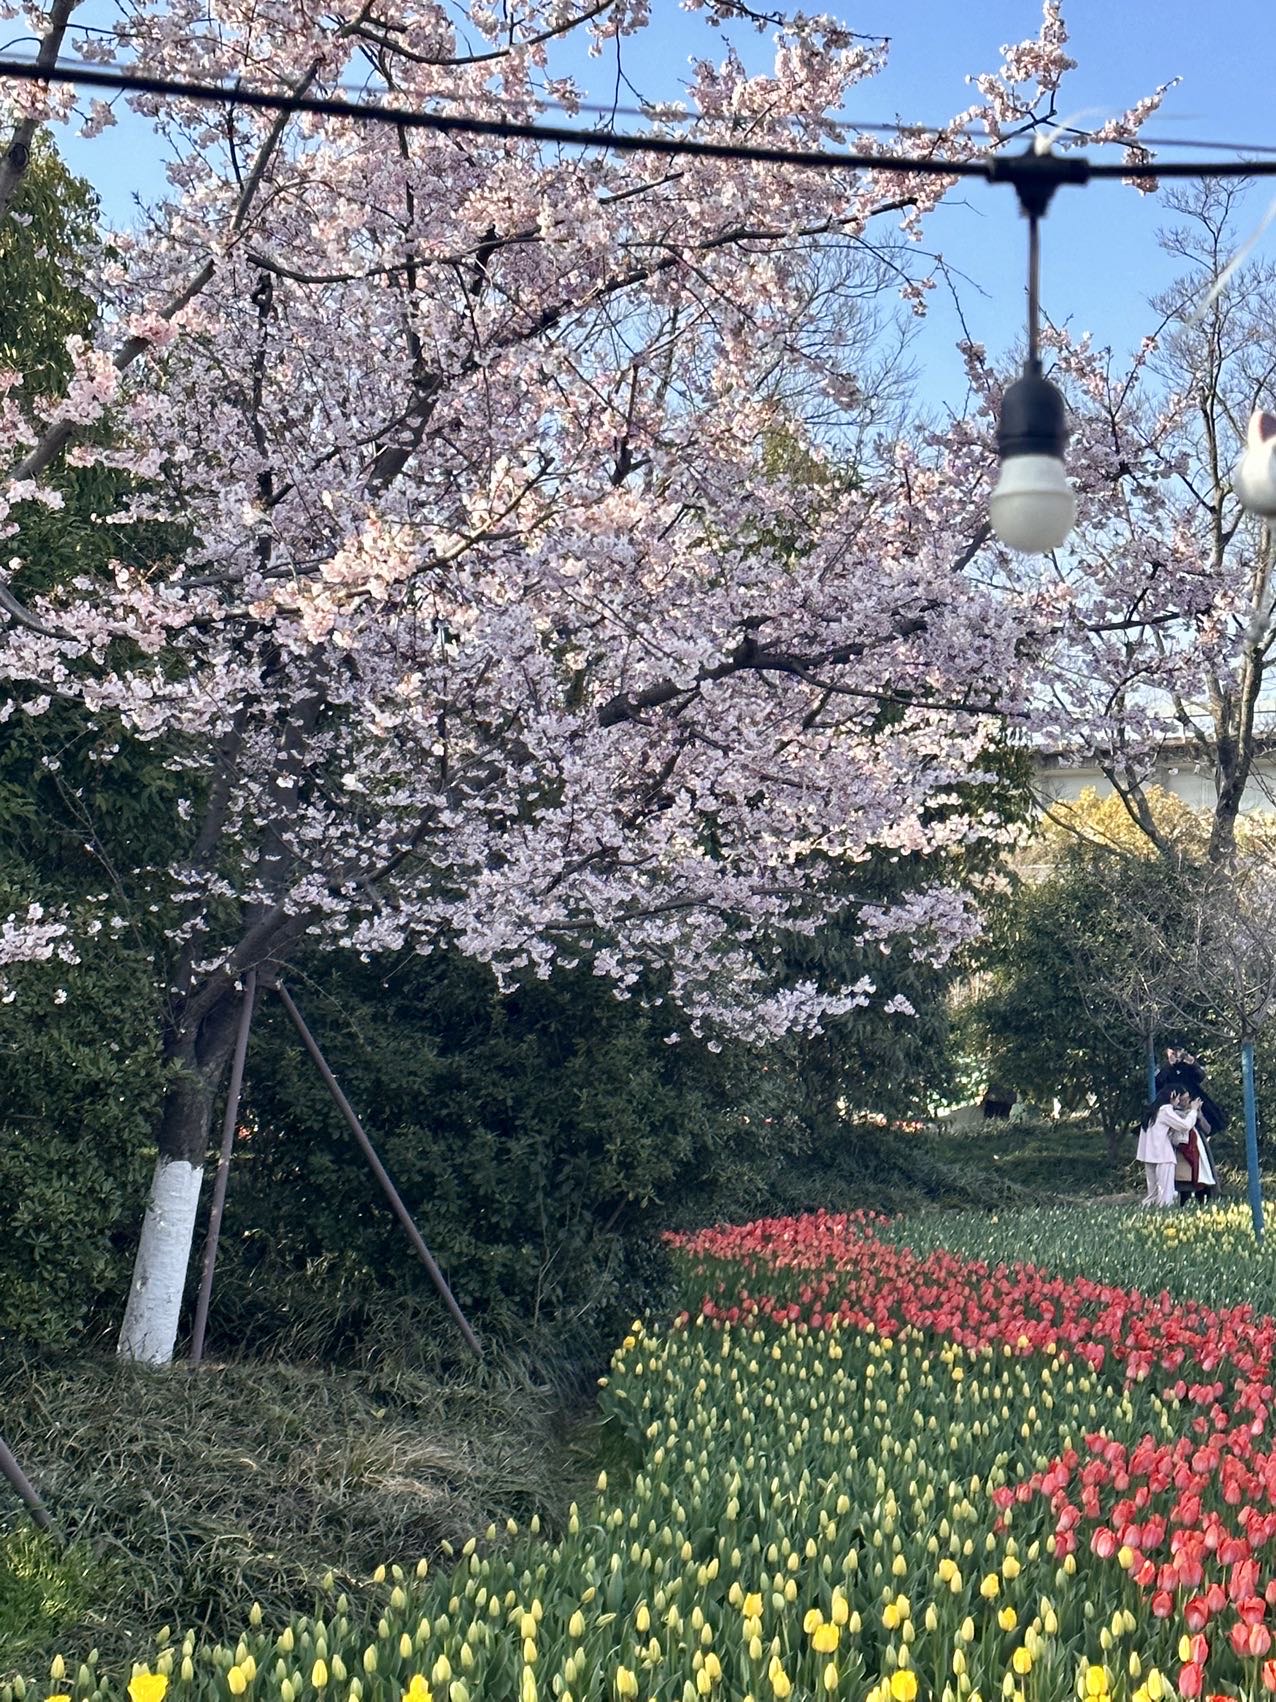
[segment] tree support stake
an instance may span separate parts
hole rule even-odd
[[[472,1352],[481,1359],[483,1349],[456,1301],[442,1272],[431,1254],[389,1175],[373,1147],[354,1110],[345,1096],[294,1002],[284,986],[280,983],[275,989],[316,1067],[420,1259]]]
[[[29,1510],[36,1525],[43,1530],[56,1535],[55,1527],[37,1492],[25,1475],[6,1443],[0,1437],[0,1471]]]
[[[247,1046],[254,1007],[257,973],[255,968],[248,971],[245,981],[222,1131],[222,1140],[205,1243],[201,1281],[192,1333],[190,1360],[191,1366],[198,1366],[202,1361],[216,1259],[243,1082]]]

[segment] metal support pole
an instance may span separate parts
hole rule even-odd
[[[1031,210],[1028,214],[1029,220],[1028,320],[1027,364],[1035,370],[1040,369],[1039,327],[1040,214]]]
[[[413,1246],[468,1345],[477,1357],[482,1358],[482,1349],[474,1333],[456,1301],[442,1272],[431,1254],[388,1173],[383,1166],[357,1116],[341,1089],[295,1004],[284,986],[278,985],[276,990],[310,1055]]]
[[[1156,1078],[1157,1072],[1155,1043],[1153,1038],[1149,1037],[1147,1058],[1148,1070],[1148,1103],[1151,1104],[1156,1099]]]
[[[1254,1046],[1250,1039],[1242,1042],[1242,1075],[1246,1137],[1246,1152],[1248,1191],[1255,1237],[1260,1244],[1263,1240],[1264,1222],[1258,1159],[1257,1134],[1257,1118],[1254,1067]]]
[[[221,1146],[205,1242],[201,1280],[192,1333],[190,1360],[191,1366],[198,1366],[202,1360],[215,1266],[243,1080],[246,1052],[253,1013],[256,987],[256,969],[250,969],[246,975],[223,1124]]]
[[[54,1533],[53,1523],[38,1494],[23,1472],[16,1459],[4,1441],[0,1438],[0,1471],[28,1508],[36,1525],[47,1532]]]

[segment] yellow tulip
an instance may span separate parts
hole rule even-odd
[[[1026,1647],[1020,1647],[1014,1651],[1012,1658],[1012,1665],[1015,1672],[1021,1676],[1025,1676],[1031,1671],[1033,1663],[1032,1656]]]
[[[242,1667],[238,1665],[232,1665],[227,1673],[227,1684],[232,1696],[242,1696],[247,1689],[248,1679]]]
[[[837,1649],[840,1638],[840,1629],[837,1625],[830,1623],[822,1623],[817,1627],[812,1635],[812,1645],[816,1652],[826,1654],[831,1653]]]
[[[892,1674],[889,1686],[892,1702],[914,1702],[918,1692],[918,1681],[915,1673],[908,1669],[901,1668]]]
[[[999,1611],[998,1622],[1001,1629],[1006,1632],[1013,1631],[1018,1623],[1016,1609],[1008,1604]]]
[[[169,1680],[165,1674],[153,1674],[145,1670],[133,1676],[128,1686],[128,1692],[132,1702],[161,1702],[168,1688]]]

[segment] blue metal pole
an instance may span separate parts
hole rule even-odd
[[[1246,1040],[1242,1044],[1241,1052],[1244,1107],[1246,1132],[1246,1150],[1248,1193],[1256,1241],[1263,1241],[1263,1208],[1258,1163],[1257,1128],[1253,1041]]]
[[[1155,1043],[1153,1039],[1149,1037],[1148,1046],[1148,1104],[1156,1099],[1156,1078],[1157,1072]]]

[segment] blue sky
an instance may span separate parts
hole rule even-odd
[[[1078,68],[1064,85],[1062,110],[1099,109],[1086,123],[1123,109],[1175,76],[1183,79],[1148,127],[1148,135],[1276,144],[1271,97],[1271,11],[1254,0],[1233,0],[1223,12],[1177,0],[1073,0],[1064,11]],[[1050,316],[1121,350],[1134,347],[1150,322],[1146,298],[1171,280],[1172,268],[1156,246],[1156,231],[1168,219],[1163,203],[1116,184],[1059,191],[1043,232],[1043,303]],[[852,119],[940,122],[971,103],[965,74],[996,68],[1001,44],[1036,34],[1041,15],[1037,0],[823,0],[855,30],[892,38],[886,73],[862,85]],[[1025,231],[1011,190],[972,184],[961,189],[929,221],[925,240],[971,281],[962,284],[962,306],[972,333],[998,355],[1013,346],[1022,328]],[[93,144],[66,138],[67,157],[98,187],[108,219],[127,223],[136,194],[148,199],[162,184],[161,166],[143,121],[129,117]],[[652,0],[652,29],[624,46],[625,75],[647,96],[675,95],[691,54],[719,56],[723,39],[671,0]],[[942,289],[911,349],[922,400],[935,408],[961,405],[962,366],[953,348],[960,328]],[[571,67],[596,99],[611,99],[615,60],[582,58]],[[770,56],[766,40],[751,33],[735,37],[749,64],[761,68]],[[96,0],[82,15],[103,14],[106,0]],[[1267,201],[1254,196],[1255,221]]]

